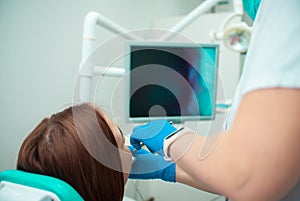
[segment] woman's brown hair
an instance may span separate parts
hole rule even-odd
[[[120,156],[117,148],[118,146],[112,131],[104,117],[104,114],[93,106],[88,104],[83,104],[71,107],[63,111],[43,120],[29,135],[22,144],[19,154],[17,164],[17,169],[29,172],[46,175],[58,178],[68,183],[87,201],[98,201],[102,200],[107,201],[121,201],[124,193],[124,181]],[[114,169],[96,160],[102,157],[109,160]],[[113,149],[107,148],[108,141],[116,148]],[[104,135],[106,140],[102,140]]]

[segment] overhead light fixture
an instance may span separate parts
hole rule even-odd
[[[211,31],[210,36],[211,39],[215,41],[216,40],[222,40],[225,46],[229,49],[238,52],[243,53],[247,52],[247,50],[249,46],[251,35],[252,29],[244,22],[240,22],[232,24],[229,23],[236,17],[241,17],[241,14],[233,14],[226,19],[221,27],[220,31],[219,32]]]

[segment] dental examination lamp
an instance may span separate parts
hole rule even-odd
[[[242,14],[238,13],[234,13],[234,14],[228,17],[224,22],[219,32],[212,31],[210,34],[210,38],[213,40],[222,40],[225,46],[229,49],[236,52],[245,53],[247,50],[250,42],[251,34],[251,27],[250,27],[244,22],[239,22],[234,24],[230,24],[230,23],[234,18],[238,17],[242,17]]]

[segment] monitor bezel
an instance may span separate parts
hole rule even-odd
[[[125,88],[126,92],[126,119],[130,122],[147,122],[151,120],[161,119],[165,119],[172,122],[176,123],[180,123],[186,121],[212,120],[216,119],[215,118],[216,112],[215,106],[216,108],[216,102],[217,88],[218,84],[217,82],[219,62],[219,45],[217,44],[198,43],[176,42],[171,42],[149,41],[126,41],[126,48],[125,69],[126,75],[128,75]],[[178,47],[182,48],[187,47],[187,48],[198,47],[202,47],[215,48],[216,52],[215,71],[214,81],[215,85],[213,97],[212,110],[212,115],[206,116],[197,115],[191,116],[169,116],[147,117],[131,117],[130,114],[130,78],[130,73],[131,67],[130,69],[131,55],[131,47],[136,47],[140,46],[141,47],[146,46],[150,48],[153,47]]]

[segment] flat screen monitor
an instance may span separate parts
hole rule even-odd
[[[133,122],[142,121],[147,121],[155,119],[165,119],[173,121],[200,120],[210,120],[215,118],[215,104],[217,81],[218,57],[219,45],[209,44],[181,43],[161,42],[127,42],[126,70],[127,74],[127,93],[128,108],[127,112],[129,121]]]

